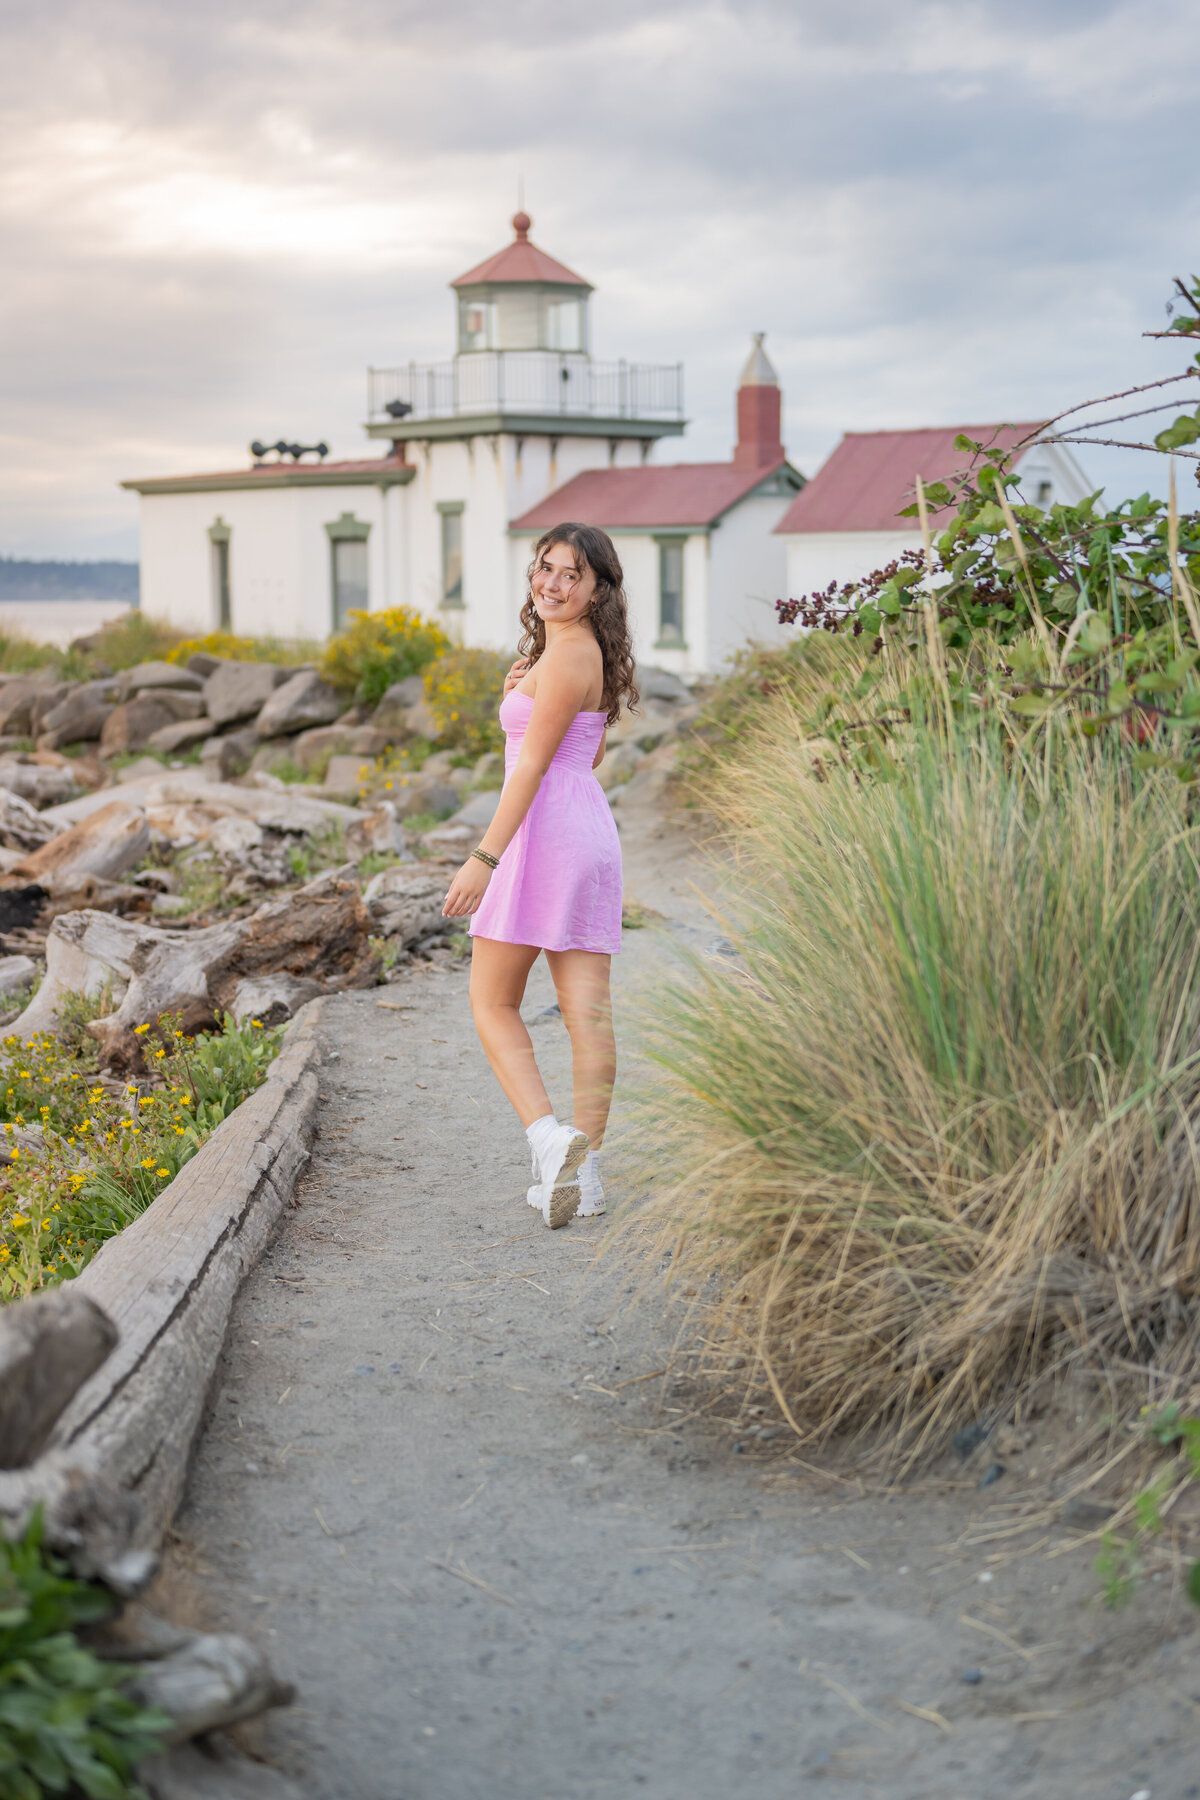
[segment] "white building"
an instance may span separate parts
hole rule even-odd
[[[918,521],[897,516],[915,500],[917,474],[927,486],[960,472],[970,459],[953,445],[959,433],[987,447],[1012,448],[1042,430],[1039,422],[1010,425],[970,426],[846,434],[823,466],[799,494],[775,529],[786,546],[786,593],[797,600],[858,579],[923,545]],[[1015,463],[1022,500],[1046,508],[1057,502],[1074,505],[1094,490],[1067,447],[1050,437],[1032,443]]]
[[[385,442],[382,456],[350,462],[305,461],[301,446],[275,447],[241,470],[124,482],[141,496],[141,601],[146,612],[196,634],[222,627],[244,634],[322,639],[342,626],[350,610],[406,605],[437,618],[459,642],[509,649],[516,638],[530,543],[545,525],[574,519],[613,530],[626,560],[638,654],[684,672],[709,668],[748,637],[774,634],[773,603],[785,586],[785,549],[772,530],[804,482],[783,456],[778,383],[757,339],[738,393],[739,443],[731,463],[660,467],[649,462],[660,438],[682,435],[682,368],[595,361],[590,352],[590,284],[531,244],[529,217],[516,214],[513,243],[455,281],[457,353],[447,362],[370,370],[368,436]]]

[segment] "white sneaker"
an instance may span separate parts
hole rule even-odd
[[[577,1181],[572,1180],[588,1152],[589,1141],[586,1135],[569,1125],[561,1125],[556,1131],[544,1159],[538,1159],[538,1206],[549,1229],[557,1229],[566,1224],[575,1214],[582,1198]],[[532,1188],[528,1197],[532,1202]]]
[[[606,1213],[606,1204],[603,1189],[598,1180],[587,1186],[580,1182],[581,1199],[576,1211],[576,1216],[581,1218],[598,1216]]]

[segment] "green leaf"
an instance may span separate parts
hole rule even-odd
[[[982,446],[971,439],[966,434],[960,433],[954,439],[954,449],[964,453],[980,453]]]
[[[905,590],[915,585],[922,579],[922,571],[911,567],[905,567],[898,570],[892,579],[896,589]]]
[[[1011,710],[1022,716],[1034,718],[1043,717],[1053,709],[1055,702],[1052,696],[1038,695],[1026,695],[1016,697],[1010,701]]]

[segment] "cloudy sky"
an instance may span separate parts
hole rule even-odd
[[[1200,265],[1195,123],[1200,92],[1200,9],[1194,0],[687,0],[210,0],[193,8],[155,0],[0,0],[0,554],[137,555],[136,505],[119,478],[241,465],[251,437],[328,438],[337,454],[361,452],[366,366],[449,355],[454,321],[446,282],[506,241],[520,177],[538,243],[595,282],[593,351],[600,356],[686,363],[689,460],[729,454],[733,384],[753,329],[764,329],[785,389],[785,437],[797,465],[811,473],[844,429],[1030,417],[1164,373],[1180,359],[1139,334],[1162,323],[1172,275]],[[1087,470],[1122,489],[1162,479],[1136,457],[1094,451]]]

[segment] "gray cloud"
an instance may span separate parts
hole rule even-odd
[[[1191,0],[976,0],[976,5],[803,0],[687,5],[670,0],[452,5],[211,0],[201,13],[135,0],[29,8],[2,0],[0,17],[0,551],[82,554],[135,545],[133,504],[114,485],[124,475],[238,464],[252,435],[328,436],[342,452],[360,449],[365,365],[449,354],[453,319],[446,281],[504,241],[521,173],[538,241],[597,283],[598,354],[686,362],[690,429],[683,455],[725,455],[732,431],[732,385],[750,329],[765,328],[786,388],[788,441],[800,465],[811,469],[845,428],[1034,415],[1155,374],[1167,354],[1138,335],[1161,319],[1170,276],[1187,261],[1200,224],[1190,148],[1200,54],[1200,29]],[[1096,478],[1143,483],[1141,470],[1113,459]]]

